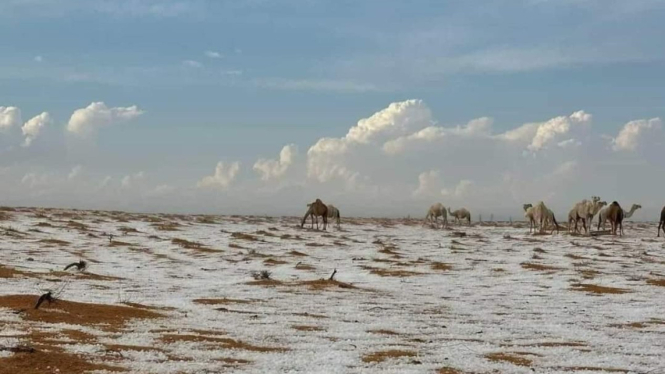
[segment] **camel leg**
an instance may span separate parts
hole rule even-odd
[[[659,223],[657,235],[657,237],[660,237],[661,225],[662,227],[663,221],[662,221],[660,222]]]

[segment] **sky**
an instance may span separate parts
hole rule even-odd
[[[543,201],[563,220],[575,202],[597,195],[609,202],[616,200],[627,209],[635,202],[644,206],[634,219],[655,220],[665,201],[664,122],[665,105],[665,0],[530,0],[480,1],[312,0],[3,0],[0,4],[0,136],[0,205],[40,206],[160,212],[281,215],[303,214],[307,203],[319,198],[340,208],[343,216],[424,217],[428,207],[437,201],[456,209],[464,206],[477,216],[523,219],[522,204]]]

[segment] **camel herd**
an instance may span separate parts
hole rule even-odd
[[[578,225],[581,221],[583,231],[588,234],[594,217],[598,215],[598,231],[605,228],[606,223],[610,222],[610,234],[623,236],[623,220],[632,216],[642,206],[634,203],[629,211],[623,210],[619,203],[615,201],[608,205],[606,201],[601,201],[600,197],[594,195],[591,200],[585,199],[575,204],[568,214],[568,232],[579,233]],[[542,200],[535,205],[529,204],[523,204],[524,214],[530,225],[530,233],[537,231],[542,233],[550,226],[554,227],[551,232],[552,234],[556,228],[558,234],[560,228],[553,211],[546,206]],[[457,224],[461,225],[464,220],[471,226],[471,213],[465,207],[454,211],[440,203],[435,203],[429,209],[424,220],[436,227],[440,224],[445,228],[448,224],[448,215],[453,218]],[[324,231],[327,227],[329,218],[336,220],[336,224],[339,229],[341,217],[339,209],[330,204],[326,205],[320,199],[316,199],[313,203],[307,204],[308,209],[301,221],[302,228],[309,216],[311,220],[311,227],[319,229],[318,217],[322,217]],[[659,238],[661,229],[665,235],[665,207],[662,208],[658,229]]]

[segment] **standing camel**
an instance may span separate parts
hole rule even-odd
[[[530,230],[529,233],[531,234],[535,227],[534,209],[532,204],[525,204],[524,203],[523,208],[525,212],[525,216],[529,221],[530,226]]]
[[[541,200],[535,206],[531,208],[534,222],[534,225],[539,228],[539,232],[543,232],[547,227],[550,222],[554,225],[558,233],[559,231],[559,226],[552,211],[548,208],[545,205]],[[554,230],[553,228],[552,234]],[[525,205],[531,205],[527,204]]]
[[[609,206],[602,209],[599,214],[598,230],[600,231],[602,225],[603,230],[605,229],[605,225],[607,220],[607,215],[609,210]],[[642,208],[642,206],[638,204],[633,204],[630,211],[626,212],[625,210],[624,213],[624,219],[626,219],[631,218],[635,211],[641,208]]]
[[[583,201],[576,204],[575,205],[569,214],[569,224],[572,218],[576,219],[575,220],[575,232],[578,232],[577,225],[581,219],[585,233],[589,233],[591,227],[591,223],[594,217],[607,202],[602,202],[598,196],[593,196],[591,201],[585,199]]]
[[[318,221],[318,217],[321,216],[323,220],[323,230],[325,231],[327,227],[328,208],[320,199],[316,199],[316,201],[310,204],[307,204],[308,210],[304,216],[301,223],[301,227],[304,227],[305,222],[308,216],[310,216],[316,220],[317,231],[319,228]],[[313,229],[313,222],[312,227]]]
[[[462,220],[467,220],[469,227],[471,224],[471,215],[469,211],[467,209],[463,208],[453,211],[451,211],[449,207],[448,209],[448,213],[452,216],[450,217],[454,217],[456,222],[460,225],[461,225]]]
[[[338,229],[341,229],[341,225],[340,222],[341,218],[339,209],[332,205],[333,204],[329,204],[327,205],[328,213],[327,215],[329,219],[330,218],[334,219],[336,221],[336,225]]]
[[[438,217],[442,217],[442,223],[443,227],[446,227],[448,223],[447,218],[447,212],[445,207],[440,203],[434,203],[429,209],[425,218],[428,223],[434,223],[438,228]]]
[[[609,207],[607,218],[609,220],[611,227],[611,231],[613,235],[617,235],[617,228],[621,237],[622,235],[622,224],[624,212],[618,203],[615,200]]]
[[[662,229],[665,236],[665,205],[661,211],[660,220],[658,228],[658,237],[660,237],[660,231],[662,227]]]

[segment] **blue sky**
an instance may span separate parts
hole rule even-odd
[[[361,119],[408,99],[422,99],[437,126],[451,128],[485,116],[492,118],[492,134],[500,134],[528,123],[540,123],[581,110],[593,115],[592,130],[583,136],[598,142],[592,158],[572,159],[572,153],[536,157],[550,167],[575,161],[580,168],[591,167],[588,160],[608,160],[599,153],[610,146],[597,139],[616,138],[627,122],[662,117],[665,110],[665,44],[665,0],[638,0],[390,1],[252,0],[248,1],[160,0],[6,0],[0,3],[0,34],[4,35],[0,63],[0,107],[20,108],[20,124],[0,135],[3,165],[8,180],[3,187],[15,203],[114,207],[124,198],[128,208],[181,211],[218,210],[243,211],[234,193],[257,199],[279,199],[285,206],[271,207],[275,213],[314,197],[290,191],[315,189],[349,205],[367,198],[346,180],[338,186],[313,174],[312,156],[307,153],[323,137],[341,138]],[[462,205],[464,198],[438,193],[420,198],[408,192],[418,188],[418,176],[436,169],[444,174],[450,161],[430,165],[417,158],[445,156],[421,150],[399,162],[376,155],[375,164],[359,175],[375,199],[391,198],[408,208],[438,198]],[[139,112],[129,120],[110,120],[88,137],[74,136],[65,129],[74,111],[95,102],[103,102],[107,108],[137,107]],[[280,185],[270,192],[253,166],[259,158],[275,159],[283,147],[293,143],[299,151],[283,173],[267,184]],[[232,183],[209,191],[196,185],[220,163],[241,162]],[[51,118],[29,147],[21,147],[21,125],[45,111]],[[109,177],[118,185],[123,178],[143,172],[141,189],[125,186],[92,192],[90,186]],[[63,180],[78,165],[83,172],[65,184],[47,183],[49,191],[40,191],[39,182],[26,189],[26,174]],[[654,169],[646,141],[614,161],[639,160]],[[167,206],[149,193],[158,188],[176,196],[189,196]],[[465,175],[441,182],[452,187],[466,180],[481,186],[482,176]],[[638,138],[658,142],[660,130],[646,125]],[[527,157],[518,152],[509,165],[520,170]],[[404,167],[391,177],[379,174],[397,163]],[[577,199],[593,194],[579,186],[570,193]],[[391,184],[392,192],[376,192],[378,180]],[[515,200],[540,197],[505,190]],[[395,214],[406,209],[377,209],[376,214]],[[498,205],[492,210],[510,212],[511,207]],[[215,197],[213,205],[194,202]],[[71,192],[77,188],[90,192],[84,196]],[[562,209],[567,204],[558,192]],[[409,128],[415,132],[429,124]]]

